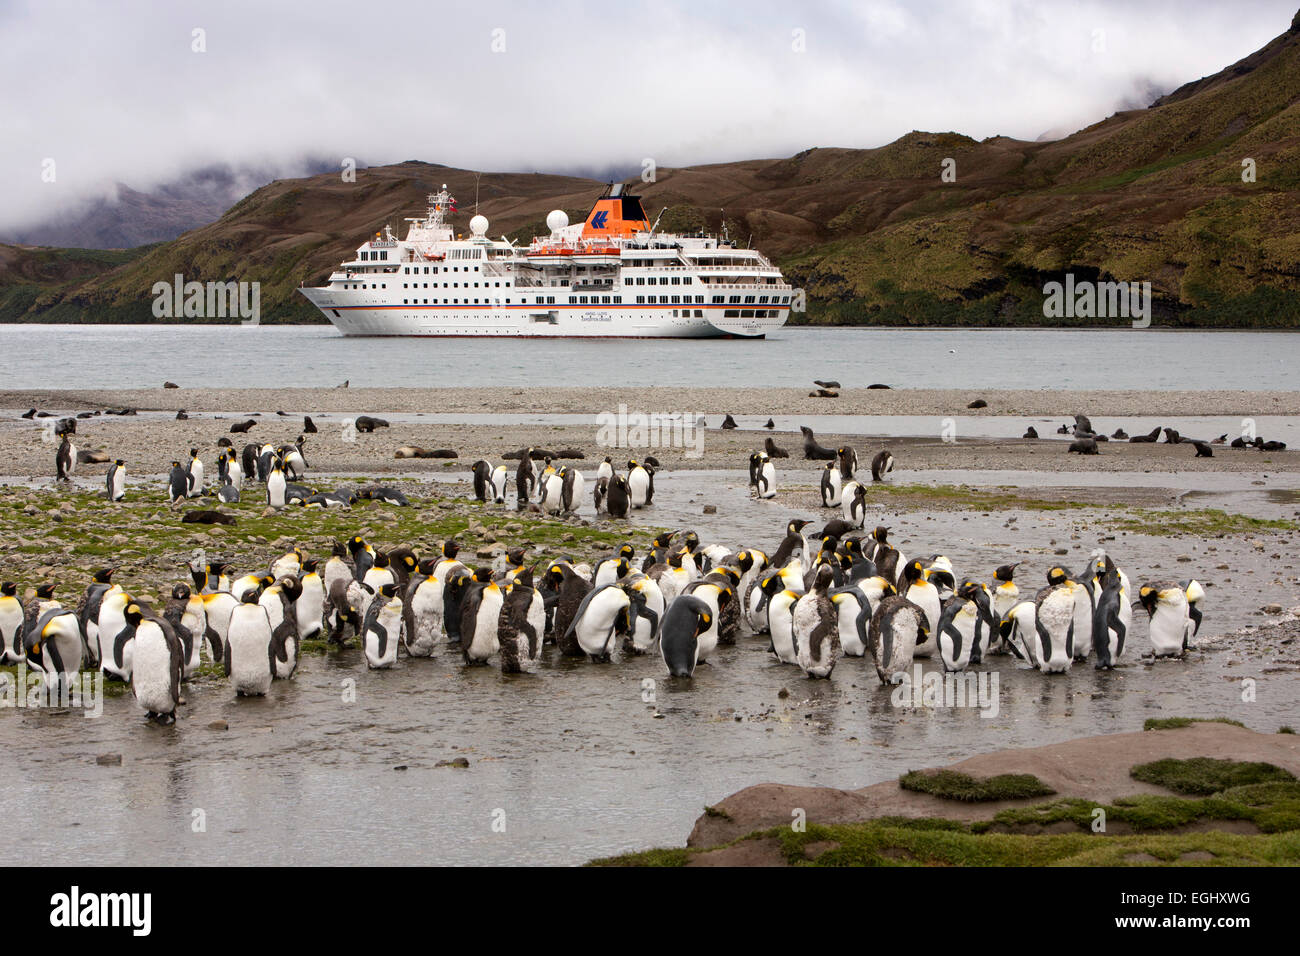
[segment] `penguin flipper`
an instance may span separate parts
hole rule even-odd
[[[123,665],[123,653],[126,642],[134,637],[134,629],[128,625],[116,637],[113,644],[113,662],[118,670],[120,671]]]

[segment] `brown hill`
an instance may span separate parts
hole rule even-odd
[[[657,170],[656,182],[634,185],[665,229],[721,229],[768,252],[809,295],[809,320],[909,324],[1044,324],[1042,284],[1063,274],[1153,283],[1158,320],[1169,324],[1300,327],[1300,20],[1285,35],[1218,74],[1187,84],[1144,109],[1121,112],[1061,140],[1030,143],[997,136],[978,142],[958,133],[911,133],[879,149],[814,148],[788,158]],[[472,213],[475,173],[411,161],[358,171],[355,184],[332,174],[270,183],[230,209],[217,221],[120,262],[50,263],[74,252],[0,249],[0,315],[9,320],[134,321],[150,319],[150,286],[179,272],[189,279],[258,280],[265,320],[316,320],[294,287],[322,280],[367,234],[423,211],[425,195],[445,182],[460,201],[460,223]],[[492,221],[491,233],[524,240],[542,231],[546,211],[557,207],[582,216],[604,185],[589,179],[539,174],[483,173],[478,181],[480,211]],[[954,161],[955,182],[940,178],[946,160]],[[1254,181],[1243,181],[1243,160],[1253,160]]]

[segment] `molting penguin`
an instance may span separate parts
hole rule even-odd
[[[1092,645],[1096,658],[1094,666],[1098,669],[1110,669],[1116,666],[1123,651],[1127,635],[1128,621],[1124,619],[1123,609],[1128,606],[1128,599],[1125,593],[1117,570],[1107,559],[1107,568],[1100,578],[1097,601],[1092,620]]]
[[[1039,669],[1045,673],[1066,673],[1074,660],[1076,592],[1077,584],[1067,582],[1059,585],[1042,589],[1035,598],[1035,636],[1037,640],[1036,655]]]
[[[531,569],[523,569],[513,580],[506,591],[499,617],[497,637],[503,673],[533,672],[539,664],[544,641],[545,616],[544,599],[534,586]]]
[[[947,603],[940,618],[936,644],[945,671],[964,671],[969,664],[981,661],[983,647],[988,639],[986,635],[996,629],[992,613],[988,591],[981,583],[966,581]]]
[[[189,480],[187,472],[181,465],[179,460],[172,460],[168,483],[168,493],[169,503],[176,504],[187,497]]]
[[[912,560],[905,565],[902,576],[904,582],[899,591],[910,601],[921,608],[926,618],[926,637],[917,644],[913,654],[918,657],[930,657],[935,647],[939,622],[942,615],[942,610],[938,590],[935,585],[926,580],[924,566],[920,560]]]
[[[109,467],[106,476],[106,498],[111,502],[120,501],[124,499],[126,469],[124,460],[119,458]]]
[[[685,595],[673,602],[666,611],[660,629],[660,652],[671,677],[692,677],[699,660],[699,635],[711,627],[714,619],[712,611],[704,601],[691,595]]]
[[[895,462],[894,456],[887,449],[883,449],[875,455],[872,461],[871,470],[873,482],[879,482],[883,480],[884,476],[892,472],[894,468]]]
[[[1183,650],[1191,649],[1190,640],[1198,634],[1203,615],[1198,606],[1205,594],[1203,586],[1195,579],[1181,582],[1179,586],[1184,590],[1187,599],[1189,619],[1189,626],[1184,638]]]
[[[38,615],[24,637],[24,648],[27,665],[43,674],[52,689],[69,687],[82,665],[84,647],[76,614],[52,599],[52,584],[38,589],[38,598],[44,594],[38,605]]]
[[[16,665],[26,658],[23,643],[25,626],[25,613],[21,602],[17,596],[17,583],[8,581],[0,585],[0,664],[9,664]]]
[[[576,645],[595,662],[608,662],[616,645],[616,638],[620,635],[633,636],[639,593],[635,602],[626,589],[616,585],[604,585],[593,590],[585,596],[568,628],[566,640]]]
[[[840,655],[839,623],[836,608],[828,593],[832,582],[832,571],[829,565],[819,567],[813,587],[797,601],[793,613],[793,626],[797,647],[798,664],[807,677],[818,679],[829,678]]]
[[[59,481],[70,481],[77,462],[77,450],[70,440],[67,434],[64,434],[56,454],[56,476]]]
[[[865,523],[866,501],[866,487],[855,481],[848,481],[841,488],[841,498],[844,520],[855,528],[863,528]]]
[[[270,689],[274,673],[271,645],[272,641],[272,629],[266,610],[258,603],[258,591],[249,591],[232,611],[227,629],[225,651],[223,661],[225,672],[238,696],[264,696]]]
[[[506,499],[506,495],[508,478],[508,470],[505,464],[500,464],[492,471],[490,490],[494,502],[498,504],[503,504]]]
[[[475,583],[470,585],[465,595],[460,614],[460,641],[464,663],[469,664],[484,664],[499,650],[498,635],[500,614],[504,603],[504,596],[499,585],[492,579],[490,569],[480,568],[474,572]]]
[[[483,502],[495,497],[492,485],[493,469],[490,463],[485,460],[479,459],[472,467],[472,475],[474,494],[476,499]]]
[[[581,473],[576,467],[562,466],[560,470],[561,486],[561,510],[565,513],[572,513],[577,511],[585,485],[585,479]]]
[[[606,509],[611,518],[623,519],[627,518],[631,497],[631,492],[626,479],[621,475],[615,474],[609,481],[605,501]]]
[[[629,460],[628,467],[627,483],[629,503],[633,509],[640,509],[650,504],[653,493],[653,484],[650,470],[635,460]],[[611,494],[610,513],[614,515],[614,509],[612,501],[613,489],[613,482],[611,482]]]
[[[825,466],[822,473],[820,487],[823,507],[838,507],[841,503],[841,489],[842,485],[840,472],[834,462],[828,462]]]
[[[99,646],[94,656],[98,659],[100,669],[107,679],[129,682],[132,668],[134,628],[125,621],[125,610],[131,599],[123,590],[108,590],[102,597],[97,625]]]
[[[776,492],[775,481],[775,467],[771,461],[765,453],[752,453],[749,460],[750,491],[756,498],[765,499],[774,497]]]
[[[202,490],[204,471],[204,466],[198,455],[198,448],[191,448],[189,460],[186,467],[187,497],[198,497]]]
[[[362,643],[368,669],[389,669],[396,663],[403,630],[402,603],[395,583],[385,583],[374,596],[366,612],[362,628]]]
[[[135,651],[131,685],[136,700],[145,710],[149,719],[165,724],[175,723],[175,708],[180,704],[180,685],[183,665],[181,645],[174,632],[155,619],[144,618],[140,605],[133,603],[126,608],[125,615],[127,621],[135,630]]]
[[[872,617],[868,635],[868,639],[878,676],[882,684],[898,683],[907,675],[918,644],[928,639],[925,611],[902,596],[895,594],[883,598]]]
[[[1154,657],[1165,657],[1182,656],[1191,622],[1188,610],[1187,592],[1172,581],[1143,585],[1139,590],[1139,601],[1150,617],[1149,634]]]
[[[274,457],[266,480],[267,502],[270,507],[277,508],[283,507],[287,504],[286,493],[286,479],[281,459]]]
[[[206,613],[202,597],[192,592],[188,585],[178,584],[173,587],[170,599],[164,609],[163,617],[169,624],[180,645],[182,663],[181,680],[189,680],[199,668],[201,661],[201,650],[207,627]]]
[[[431,657],[444,639],[444,585],[442,580],[433,575],[435,560],[426,559],[420,563],[420,573],[412,576],[407,589],[407,631],[404,635],[408,654],[413,657]]]

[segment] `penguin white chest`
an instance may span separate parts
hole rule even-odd
[[[141,621],[136,633],[132,677],[131,681],[133,693],[139,705],[149,713],[160,714],[171,714],[177,705],[172,692],[172,660],[170,648],[160,626],[152,621]]]

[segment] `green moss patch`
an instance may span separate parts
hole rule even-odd
[[[1052,795],[1056,792],[1031,774],[1005,774],[982,779],[951,770],[929,771],[912,771],[900,777],[899,782],[902,789],[925,793],[944,799],[968,802],[982,802],[1021,799]]]
[[[1197,723],[1221,723],[1244,728],[1244,724],[1238,721],[1223,717],[1207,718],[1174,717],[1172,718],[1149,718],[1144,723],[1144,731],[1175,729],[1184,728]]]
[[[1296,781],[1294,775],[1284,769],[1265,762],[1244,762],[1204,757],[1184,759],[1170,758],[1134,766],[1129,773],[1136,780],[1167,788],[1178,793],[1201,796],[1214,794],[1231,788],[1260,783]]]

